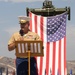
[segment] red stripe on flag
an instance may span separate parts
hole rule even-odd
[[[49,57],[50,49],[49,51],[50,47],[50,43],[47,43],[47,47],[46,54],[46,75],[48,75],[49,71],[49,63],[50,65],[49,61]]]
[[[61,40],[59,40],[59,48],[58,59],[58,74],[61,75]]]
[[[32,32],[32,20],[30,20],[30,29]],[[32,17],[32,13],[29,13],[29,16]]]
[[[40,30],[41,28],[40,32],[40,36],[43,41],[43,18],[41,16],[40,20],[41,18],[40,23]],[[40,70],[39,74],[42,75],[43,65],[43,57],[40,57]]]
[[[35,26],[35,32],[37,33],[38,32],[37,29],[37,18],[36,14],[34,18]]]
[[[56,54],[55,56],[56,52],[56,42],[53,42],[53,57],[52,64],[53,62],[52,67],[52,75],[55,75],[55,58]]]
[[[64,75],[67,73],[65,72],[66,70],[66,35],[64,38]]]
[[[40,23],[41,35],[40,35],[42,40],[44,41],[43,34],[43,24],[44,26],[43,21],[43,17],[39,18],[41,19],[40,22]]]

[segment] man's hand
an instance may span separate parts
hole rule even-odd
[[[13,43],[8,45],[8,50],[10,51],[14,50],[16,46],[15,47],[15,42]],[[25,38],[21,37],[17,39],[15,40],[17,41],[24,41],[24,39]]]
[[[11,51],[15,49],[15,43],[11,43],[13,44],[8,45],[8,50]]]

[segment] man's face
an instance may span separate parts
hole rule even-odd
[[[27,22],[26,24],[24,23],[22,24],[20,24],[21,30],[22,30],[25,32],[23,33],[27,33],[29,29],[29,24]]]

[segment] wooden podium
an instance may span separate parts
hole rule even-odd
[[[28,58],[28,75],[30,75],[30,57],[43,56],[44,56],[43,47],[43,41],[37,40],[39,41],[35,40],[29,40],[25,41],[15,41],[16,47],[16,57],[24,58]]]

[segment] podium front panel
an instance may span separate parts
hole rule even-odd
[[[30,51],[30,55],[31,57],[36,56],[43,56],[44,55],[43,52],[43,42],[41,41],[18,41],[14,42],[16,43],[16,57],[28,57],[28,51]]]

